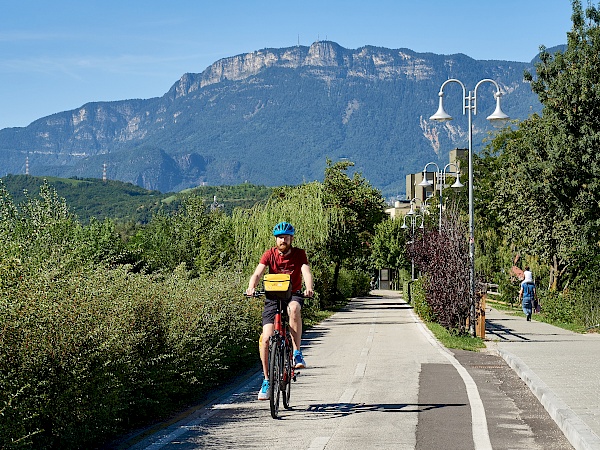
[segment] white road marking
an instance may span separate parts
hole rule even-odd
[[[354,396],[357,391],[357,389],[353,388],[347,388],[342,395],[339,400],[339,403],[351,403]]]
[[[355,370],[354,376],[357,377],[363,377],[365,373],[366,369],[366,363],[358,363]]]
[[[470,404],[472,420],[472,431],[475,450],[492,450],[485,411],[478,389],[474,381],[468,372],[447,349],[440,345],[431,332],[416,315],[413,311],[410,311],[415,321],[419,326],[420,329],[433,346],[437,348],[440,353],[445,356],[456,369],[462,378],[465,385]]]
[[[330,440],[330,436],[325,436],[323,437],[318,437],[314,439],[313,440],[310,445],[308,449],[309,450],[321,450],[325,449],[326,446],[329,440]]]

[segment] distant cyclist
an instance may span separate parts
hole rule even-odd
[[[313,287],[313,279],[306,254],[304,250],[292,246],[295,230],[289,222],[281,222],[274,226],[273,233],[276,240],[276,246],[266,251],[262,256],[259,263],[249,281],[247,295],[253,295],[256,288],[267,268],[271,274],[290,274],[293,294],[302,290],[302,278],[305,285],[304,295],[311,298],[314,294]],[[263,326],[262,341],[259,351],[264,374],[264,380],[258,395],[258,400],[268,400],[269,383],[268,378],[268,350],[269,340],[274,330],[274,318],[277,308],[277,300],[265,299],[262,322]],[[304,298],[297,295],[292,295],[287,307],[294,351],[294,362],[296,368],[305,368],[306,366],[300,347],[302,335],[302,324],[301,309],[304,303]]]

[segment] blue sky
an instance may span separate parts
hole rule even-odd
[[[571,28],[571,0],[565,0],[444,0],[331,0],[245,0],[0,0],[0,128],[26,126],[36,119],[58,112],[77,108],[88,102],[160,97],[186,72],[200,73],[217,59],[266,48],[282,48],[299,44],[307,46],[317,40],[330,40],[351,49],[369,45],[443,54],[463,53],[475,59],[529,61],[536,55],[540,45],[551,47],[566,42],[566,34]]]

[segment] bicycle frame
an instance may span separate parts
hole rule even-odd
[[[291,409],[289,403],[291,386],[291,382],[296,380],[295,368],[293,362],[293,348],[289,326],[289,322],[287,314],[284,308],[284,300],[280,298],[278,301],[278,307],[274,322],[274,332],[269,341],[269,360],[270,398],[271,416],[278,419],[279,401],[280,394],[283,392],[283,404],[285,409]]]

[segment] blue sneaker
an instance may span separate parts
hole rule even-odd
[[[306,368],[306,364],[301,351],[299,350],[295,350],[294,353],[294,360],[295,368],[298,369]]]
[[[261,388],[258,394],[258,400],[269,400],[269,381],[265,379],[262,384]]]

